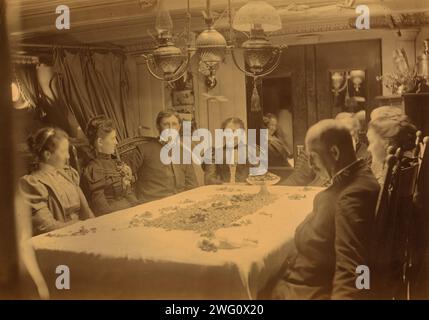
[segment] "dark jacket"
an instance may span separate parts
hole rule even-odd
[[[308,156],[307,152],[304,151],[300,153],[297,159],[294,170],[286,179],[280,182],[280,185],[293,186],[326,186],[328,182],[327,180],[323,178],[316,174],[309,164]]]
[[[268,165],[271,167],[281,166],[286,167],[290,167],[288,160],[291,154],[287,147],[282,140],[281,140],[276,136],[272,136],[268,141]]]
[[[283,277],[274,290],[273,298],[283,299],[355,299],[366,298],[369,290],[360,290],[356,288],[356,267],[360,265],[369,266],[369,256],[370,240],[379,190],[379,186],[370,169],[364,160],[360,159],[335,177],[331,186],[317,195],[314,200],[313,210],[300,225],[296,230],[295,239],[295,252],[291,254],[285,263]]]
[[[100,215],[128,208],[137,204],[138,202],[131,188],[131,184],[132,174],[131,169],[126,170],[123,163],[117,160],[113,159],[111,155],[103,154],[98,154],[95,158],[90,161],[83,171],[82,180],[82,188],[88,200],[90,206],[96,215]]]
[[[213,149],[211,154],[212,162],[211,164],[203,164],[204,176],[205,184],[209,185],[226,183],[230,182],[231,177],[231,173],[230,164],[228,164],[226,159],[227,157],[226,147],[224,146],[221,151],[223,155],[223,160],[222,164],[215,164],[216,149]],[[251,166],[250,162],[246,158],[246,163],[240,164],[236,164],[235,182],[246,182],[246,180],[249,175],[249,170]],[[243,146],[245,150],[247,157],[247,146]],[[238,150],[236,146],[235,150]]]
[[[170,164],[166,165],[161,162],[160,156],[163,145],[158,139],[155,138],[139,146],[134,158],[130,164],[137,174],[137,181],[135,185],[136,193],[139,200],[145,202],[160,199],[169,196],[197,187],[198,185],[194,168],[192,164]]]

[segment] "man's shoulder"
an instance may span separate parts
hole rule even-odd
[[[363,203],[372,204],[377,198],[380,190],[380,186],[377,181],[372,172],[368,167],[368,169],[364,168],[365,169],[359,170],[350,182],[344,186],[344,187],[341,191],[337,200],[337,203],[345,203],[353,199],[357,199]]]
[[[146,137],[144,141],[139,145],[151,145],[155,144],[159,145],[160,144],[159,142],[159,138],[155,137]]]
[[[380,186],[375,177],[372,171],[366,163],[357,171],[357,172],[350,184],[347,185],[346,189],[355,190],[357,189],[377,191],[377,193],[380,188]]]
[[[160,143],[158,138],[154,137],[148,137],[142,142],[137,145],[137,148],[141,151],[148,150],[152,150],[155,148],[161,148],[162,146]]]
[[[367,165],[362,163],[360,167],[350,176],[339,183],[332,185],[323,191],[318,194],[319,201],[330,202],[334,205],[336,205],[337,200],[350,195],[378,195],[379,190],[380,186],[377,181],[371,170]]]

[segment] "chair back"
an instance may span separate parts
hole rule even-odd
[[[135,152],[136,152],[139,145],[143,144],[151,139],[153,139],[149,137],[140,136],[138,137],[128,138],[123,140],[118,144],[117,149],[117,158],[122,161],[127,162],[126,159],[130,156]]]
[[[378,199],[374,228],[374,238],[371,257],[373,274],[372,279],[375,286],[374,290],[378,298],[391,299],[406,299],[409,295],[409,269],[412,264],[412,255],[413,245],[412,241],[414,232],[414,206],[413,199],[416,188],[419,169],[419,163],[417,158],[404,156],[403,152],[399,149],[395,150],[389,149],[387,158],[384,182]]]
[[[429,141],[429,137],[420,138],[419,143],[419,152],[418,154],[420,166],[417,181],[417,186],[414,199],[415,207],[416,232],[415,237],[414,259],[413,263],[414,271],[411,275],[413,297],[420,299],[429,299],[429,214],[429,149],[428,145]]]

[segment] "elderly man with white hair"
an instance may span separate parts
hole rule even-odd
[[[301,186],[327,186],[328,181],[314,172],[308,163],[308,156],[307,152],[302,152],[297,159],[294,172],[287,178],[280,183],[283,185],[294,186],[298,185]],[[347,112],[341,112],[336,115],[335,120],[337,123],[347,128],[352,138],[355,153],[357,158],[361,158],[370,163],[370,155],[367,150],[367,145],[366,141],[361,139],[360,132],[362,130],[360,122],[356,114]]]
[[[364,299],[369,297],[369,290],[356,288],[357,266],[370,265],[369,256],[370,242],[379,186],[366,162],[362,159],[357,159],[353,145],[352,138],[347,128],[337,121],[333,120],[323,120],[308,129],[305,141],[310,163],[315,172],[331,180],[331,185],[326,189],[318,194],[314,200],[312,211],[296,230],[295,237],[295,252],[291,254],[285,262],[281,279],[276,285],[273,292],[272,298],[277,299]]]
[[[374,120],[378,118],[386,118],[404,115],[404,111],[399,107],[391,106],[381,106],[372,110],[371,114],[370,115],[370,121]]]

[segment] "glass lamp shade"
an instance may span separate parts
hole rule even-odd
[[[233,23],[233,29],[240,31],[246,31],[248,32],[256,28],[260,28],[267,32],[277,31],[282,27],[280,15],[276,9],[265,1],[255,0],[249,0],[249,2],[239,9],[236,14]]]
[[[273,57],[274,48],[272,44],[268,40],[264,39],[251,39],[243,43],[242,47],[244,50],[244,57],[245,61],[249,68],[252,73],[261,73],[267,64]]]
[[[173,23],[168,9],[167,9],[165,4],[163,0],[160,0],[158,4],[157,14],[156,17],[155,28],[157,31],[158,35],[167,34],[172,34],[173,28]]]
[[[157,67],[162,70],[163,74],[167,78],[174,75],[174,74],[183,63],[186,57],[183,55],[181,50],[170,43],[159,47],[152,52],[153,59]]]
[[[201,61],[207,64],[217,64],[223,61],[225,55],[227,44],[225,39],[221,33],[212,28],[210,28],[200,33],[196,40],[196,47]]]

